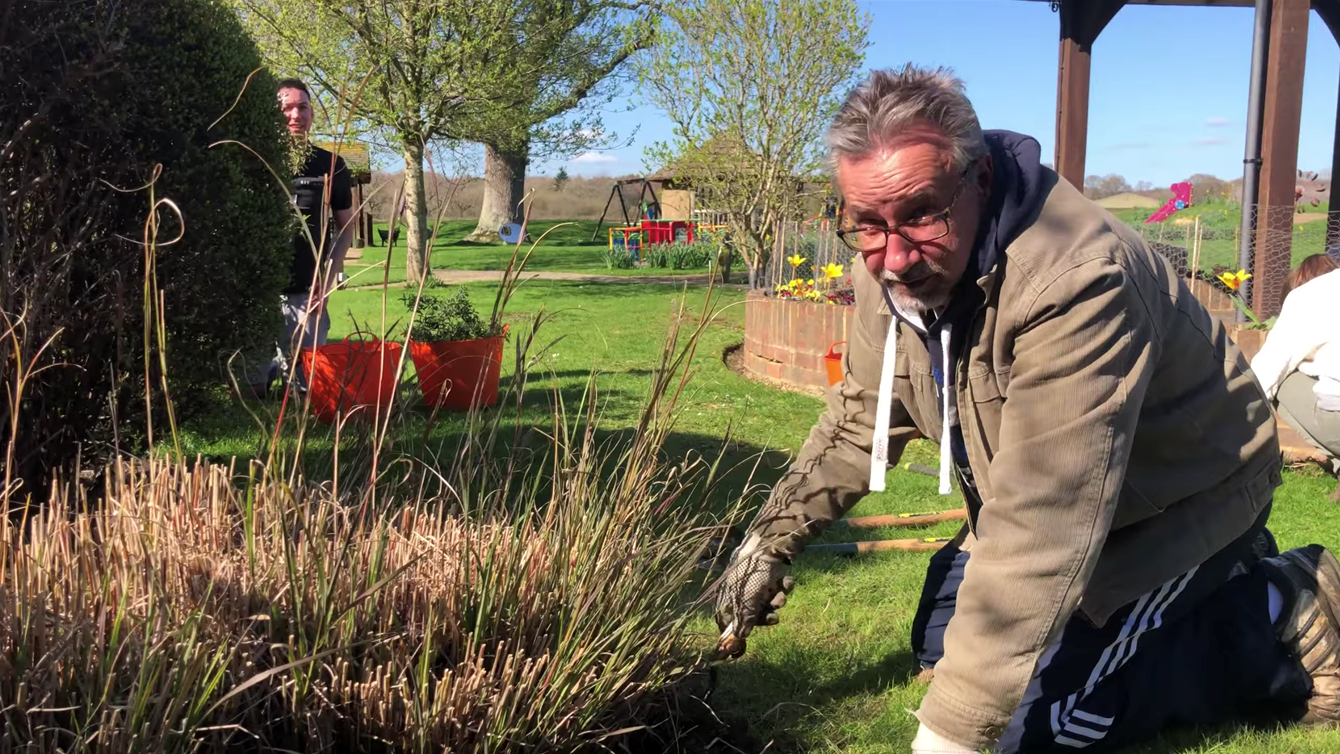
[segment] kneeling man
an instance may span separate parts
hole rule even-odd
[[[864,260],[842,381],[827,396],[827,409],[749,530],[721,583],[716,613],[726,650],[740,653],[753,626],[773,624],[791,586],[787,567],[807,542],[872,490],[883,490],[886,469],[917,431],[940,444],[941,493],[958,477],[969,519],[956,541],[933,557],[914,627],[913,647],[932,681],[920,709],[914,752],[1111,750],[1174,724],[1213,723],[1257,714],[1328,725],[1340,718],[1340,665],[1337,661],[1340,564],[1320,545],[1279,553],[1266,526],[1274,490],[1281,482],[1281,459],[1271,407],[1243,357],[1166,261],[1139,236],[1040,163],[1038,142],[1016,133],[983,131],[961,84],[948,71],[909,68],[872,74],[843,104],[828,134],[838,184],[847,205],[840,236]]]

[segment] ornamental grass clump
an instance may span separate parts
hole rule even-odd
[[[44,507],[6,499],[11,514],[0,525],[0,752],[360,751],[569,751],[608,746],[635,730],[657,701],[702,667],[707,642],[689,633],[693,599],[707,574],[698,566],[740,511],[710,504],[718,461],[692,454],[668,458],[664,449],[699,334],[711,317],[705,307],[698,330],[682,338],[677,323],[694,319],[682,310],[674,320],[645,405],[633,430],[602,433],[593,380],[576,407],[554,394],[552,419],[537,427],[512,422],[520,409],[542,316],[515,340],[517,367],[499,410],[471,412],[451,456],[426,464],[421,456],[388,456],[385,425],[337,458],[333,482],[302,478],[300,439],[261,462],[221,465],[155,451],[147,461],[119,460],[97,490],[56,482]]]
[[[600,448],[593,431],[570,427],[560,431],[549,469],[522,468],[508,484],[491,471],[473,495],[391,499],[374,507],[366,490],[348,490],[338,500],[327,485],[289,484],[264,468],[174,463],[120,464],[106,484],[105,507],[91,510],[85,499],[58,485],[47,508],[2,529],[0,606],[0,720],[5,728],[0,750],[156,752],[198,750],[486,751],[576,749],[635,722],[650,694],[686,678],[697,662],[686,629],[686,591],[718,522],[688,491],[709,466],[693,457],[670,469],[657,462],[655,429]]]

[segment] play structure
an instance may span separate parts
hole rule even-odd
[[[356,215],[351,246],[355,250],[374,245],[373,218],[370,212],[365,211],[364,186],[371,184],[372,174],[369,147],[365,144],[359,142],[343,140],[325,140],[313,139],[312,144],[338,155],[344,160],[350,171],[353,193],[353,206]],[[357,258],[362,253],[350,254],[350,258]]]
[[[633,221],[628,212],[629,203],[624,190],[625,186],[639,185],[638,204],[640,209],[639,218],[656,219],[660,217],[661,213],[660,203],[655,190],[650,181],[644,178],[616,180],[591,239],[596,240],[609,213],[610,207],[617,197],[619,201],[619,210],[623,217],[625,227],[633,227]]]
[[[616,199],[624,221],[623,225],[613,225],[608,228],[607,242],[609,250],[624,249],[631,253],[635,259],[640,259],[643,247],[680,242],[693,243],[701,232],[710,232],[724,229],[726,225],[718,223],[707,224],[687,218],[693,210],[671,202],[675,214],[683,213],[685,217],[667,218],[662,216],[663,206],[651,181],[646,178],[620,180],[615,183],[592,237],[593,241],[598,237]],[[629,213],[629,197],[623,188],[638,185],[636,197],[638,211],[636,221]],[[685,192],[668,192],[680,195]]]
[[[1170,187],[1173,195],[1169,200],[1146,220],[1145,224],[1162,222],[1175,213],[1190,206],[1192,202],[1192,185],[1188,182],[1180,182],[1174,184]]]

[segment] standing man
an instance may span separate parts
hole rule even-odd
[[[353,227],[352,190],[349,170],[342,158],[309,143],[313,112],[308,87],[300,79],[286,78],[278,81],[278,99],[297,157],[293,180],[294,201],[304,220],[304,227],[294,236],[294,253],[288,285],[284,289],[281,304],[285,324],[284,334],[273,359],[254,373],[249,380],[252,396],[264,397],[276,376],[288,373],[290,361],[301,349],[325,344],[330,322],[325,300],[338,281],[351,240]],[[298,388],[306,390],[299,370]]]
[[[867,491],[884,489],[886,468],[917,430],[940,444],[942,494],[958,476],[969,520],[956,540],[932,558],[912,636],[929,683],[912,752],[1110,751],[1175,724],[1213,723],[1253,714],[1330,725],[1340,719],[1339,563],[1320,544],[1279,554],[1265,525],[1282,466],[1273,415],[1244,358],[1170,267],[1140,237],[1041,164],[1036,140],[1006,131],[983,132],[959,81],[946,70],[907,69],[874,73],[846,99],[829,131],[829,145],[848,212],[839,235],[862,258],[868,274],[855,274],[856,308],[842,382],[828,393],[826,411],[749,530],[721,582],[717,610],[724,652],[739,654],[753,626],[773,624],[792,584],[787,567],[808,540],[847,512]]]

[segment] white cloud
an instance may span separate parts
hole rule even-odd
[[[1197,146],[1206,146],[1219,145],[1227,143],[1226,138],[1215,136],[1199,138],[1193,141],[1193,144]]]
[[[612,155],[599,153],[598,152],[588,151],[574,158],[571,162],[582,164],[596,164],[605,163],[605,164],[618,162],[618,158]]]
[[[1219,116],[1212,116],[1206,119],[1205,124],[1207,127],[1214,128],[1221,128],[1229,125],[1233,122],[1227,118]]]

